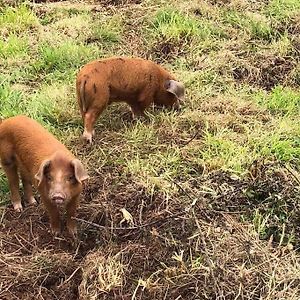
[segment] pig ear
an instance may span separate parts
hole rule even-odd
[[[89,177],[83,165],[78,159],[73,159],[71,163],[74,168],[74,173],[76,180],[80,183],[81,183],[85,180],[89,178]]]
[[[42,181],[45,173],[45,169],[50,166],[51,161],[49,160],[44,160],[41,164],[38,171],[35,175],[35,179],[37,179],[38,183],[39,186]]]
[[[172,80],[168,80],[165,82],[165,86],[166,90],[176,96],[178,99],[183,100],[184,96],[185,89],[183,83],[182,83],[178,81]]]

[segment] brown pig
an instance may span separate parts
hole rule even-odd
[[[13,206],[16,211],[21,212],[22,208],[21,198],[19,192],[19,177],[18,173],[20,173],[24,191],[24,198],[31,204],[37,204],[33,195],[32,184],[36,187],[40,194],[42,202],[49,216],[52,231],[56,236],[60,231],[60,227],[59,206],[64,206],[67,213],[67,228],[70,234],[75,237],[77,232],[76,223],[74,219],[79,202],[79,196],[82,190],[82,184],[88,177],[87,173],[82,164],[67,148],[37,122],[25,116],[17,116],[3,120],[0,124],[0,158],[3,169],[7,176],[11,195],[11,199]]]
[[[145,109],[153,103],[159,105],[169,107],[179,108],[180,102],[184,97],[184,85],[180,82],[175,80],[174,76],[160,66],[151,61],[138,58],[112,58],[97,60],[89,63],[82,68],[78,74],[76,85],[78,102],[84,125],[83,139],[91,143],[94,132],[94,125],[97,119],[102,112],[110,103],[122,101],[128,103],[132,111],[133,117],[143,116]]]

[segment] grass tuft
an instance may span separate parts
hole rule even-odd
[[[84,263],[82,267],[83,273],[83,279],[79,287],[80,296],[86,299],[97,299],[102,295],[108,293],[114,289],[119,288],[123,285],[125,280],[124,275],[125,271],[125,267],[120,260],[120,253],[114,256],[110,255],[104,257],[100,252],[94,252],[87,256]]]
[[[19,35],[39,27],[39,20],[32,10],[25,4],[23,4],[15,8],[6,6],[0,10],[0,32],[2,36],[6,36],[12,34],[17,34]]]
[[[282,86],[276,86],[269,94],[263,93],[259,93],[256,98],[257,103],[270,110],[271,112],[276,113],[293,116],[294,115],[299,115],[300,111],[300,93],[297,91],[290,88],[286,88]]]

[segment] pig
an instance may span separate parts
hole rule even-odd
[[[84,125],[83,139],[88,143],[92,143],[92,138],[94,134],[94,126],[97,119],[102,112],[110,103],[124,101],[131,107],[133,118],[137,118],[145,115],[144,111],[153,103],[159,106],[163,106],[171,108],[179,109],[180,105],[184,98],[184,87],[183,83],[176,81],[173,75],[157,64],[151,61],[139,58],[130,58],[114,57],[93,61],[83,66],[77,75],[76,86],[78,104]]]
[[[61,206],[66,209],[67,221],[67,228],[69,233],[75,240],[77,232],[76,221],[72,218],[75,216],[84,182],[89,177],[86,170],[81,162],[59,141],[36,121],[28,117],[20,115],[3,120],[0,124],[0,158],[2,167],[8,179],[9,187],[14,211],[21,212],[23,208],[19,191],[19,174],[20,174],[24,192],[24,197],[31,206],[37,203],[34,197],[33,192],[32,185],[38,190],[43,204],[49,217],[52,231],[54,235],[58,235],[61,231],[59,211]]]

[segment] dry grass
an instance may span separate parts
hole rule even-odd
[[[121,253],[112,256],[107,254],[107,257],[103,256],[102,251],[98,250],[87,255],[84,260],[82,268],[82,279],[81,283],[79,287],[79,291],[80,299],[98,299],[103,294],[111,292],[114,289],[122,288],[125,282],[125,267],[120,260]]]
[[[0,299],[126,299],[299,299],[300,245],[299,222],[300,201],[299,192],[300,126],[299,119],[299,5],[297,0],[277,1],[170,1],[153,0],[145,1],[38,1],[21,6],[15,1],[2,0],[11,7],[0,8],[0,104],[0,118],[23,113],[39,121],[70,147],[88,167],[91,178],[84,191],[78,214],[80,244],[74,248],[66,234],[54,239],[49,232],[49,221],[42,207],[27,207],[22,214],[14,213],[9,203],[9,192],[5,176],[0,172]],[[178,113],[153,108],[148,111],[148,121],[131,123],[128,106],[120,104],[110,106],[98,120],[94,147],[85,147],[78,141],[82,128],[75,98],[74,77],[81,65],[92,59],[112,55],[139,56],[152,59],[173,71],[187,86],[187,96],[182,111]]]

